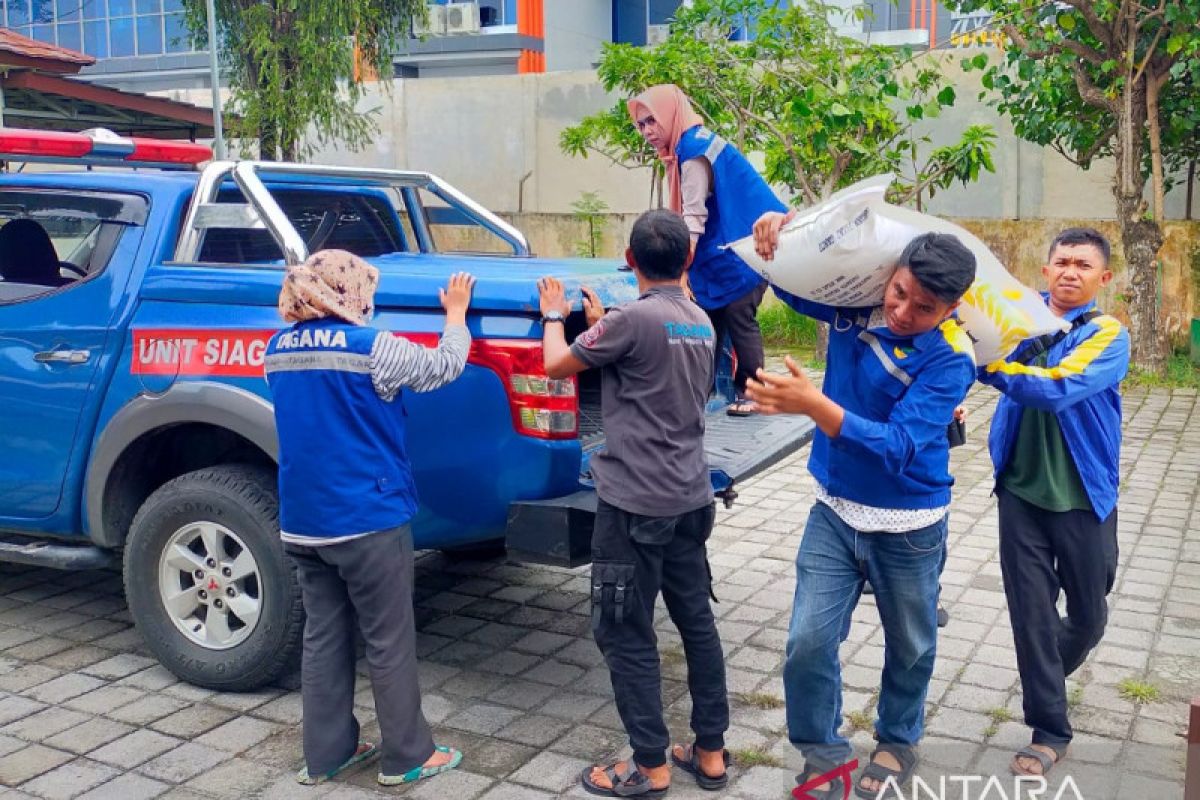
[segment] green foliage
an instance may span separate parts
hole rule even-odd
[[[392,55],[407,41],[411,17],[424,14],[425,3],[417,0],[215,0],[220,56],[231,89],[229,135],[244,142],[245,151],[258,139],[263,158],[293,160],[310,155],[318,146],[335,142],[354,151],[370,143],[378,130],[374,109],[365,113],[357,108],[367,89],[359,70],[372,71],[386,79],[378,83],[387,91],[392,73]],[[187,21],[196,47],[207,48],[207,28],[204,0],[184,0]]]
[[[736,697],[742,704],[764,710],[770,710],[780,708],[784,706],[784,700],[777,695],[766,692],[750,692],[736,695]]]
[[[574,248],[576,256],[595,258],[602,251],[606,224],[606,213],[609,209],[608,204],[595,192],[582,192],[580,198],[571,203],[574,218],[586,226],[587,238],[575,242]]]
[[[1118,685],[1118,689],[1122,697],[1139,705],[1157,701],[1162,694],[1156,685],[1134,678],[1124,678]]]
[[[1110,0],[1037,5],[1009,0],[948,0],[947,5],[959,11],[991,11],[1005,27],[1009,44],[1003,64],[992,64],[984,55],[963,61],[966,68],[981,71],[983,85],[1001,110],[1011,118],[1018,136],[1052,148],[1086,169],[1096,158],[1112,156],[1120,117],[1127,112],[1143,141],[1140,150],[1143,177],[1151,176],[1151,134],[1145,97],[1147,80],[1162,81],[1159,103],[1165,191],[1184,164],[1200,155],[1200,6],[1193,0],[1166,0],[1161,4],[1119,4]],[[1131,103],[1125,113],[1120,100],[1128,91]]]
[[[1186,352],[1175,352],[1167,360],[1165,370],[1161,373],[1131,367],[1128,375],[1122,385],[1126,388],[1171,388],[1200,389],[1200,367],[1193,363]]]
[[[851,732],[868,731],[872,729],[874,720],[871,712],[863,710],[846,712],[844,716]]]
[[[899,174],[893,199],[899,202],[917,199],[957,180],[975,180],[982,170],[992,170],[991,151],[996,137],[987,126],[973,126],[959,142],[937,150],[923,162],[917,154],[928,139],[915,132],[917,122],[936,117],[957,98],[933,62],[912,63],[908,50],[864,44],[840,35],[830,22],[832,7],[818,0],[782,4],[771,0],[699,0],[678,10],[667,41],[652,49],[612,43],[604,48],[597,73],[606,89],[628,98],[657,83],[676,83],[686,92],[709,126],[743,151],[763,154],[767,181],[785,186],[801,202],[810,204],[857,180],[887,171]],[[658,160],[633,127],[623,102],[564,131],[560,144],[566,153],[585,156],[592,151],[628,167],[655,165]],[[730,32],[748,19],[754,20],[755,38],[751,41],[729,41]]]
[[[797,349],[811,349],[815,346],[817,334],[817,324],[812,318],[798,314],[781,302],[772,298],[764,302],[758,310],[757,317],[765,346],[769,348],[790,350]]]
[[[783,766],[783,762],[764,748],[760,747],[732,749],[731,754],[735,763],[741,768],[748,769],[758,766],[764,766],[777,768]]]

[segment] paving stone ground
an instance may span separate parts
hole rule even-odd
[[[420,556],[416,592],[424,706],[439,740],[466,752],[462,769],[406,789],[379,789],[369,766],[316,788],[299,787],[292,776],[300,761],[300,706],[295,675],[254,694],[221,694],[180,683],[150,657],[126,610],[119,575],[112,572],[65,573],[0,565],[0,788],[0,798],[325,798],[336,800],[394,795],[459,800],[534,800],[587,797],[575,783],[586,763],[628,752],[613,708],[607,673],[590,637],[586,572],[492,562],[450,562],[437,553]],[[1195,391],[1159,390],[1126,393],[1119,534],[1121,556],[1106,639],[1071,682],[1076,741],[1044,797],[1071,797],[1068,775],[1086,800],[1173,800],[1182,797],[1188,700],[1200,691],[1200,407]],[[1006,766],[1012,750],[1028,742],[997,556],[997,519],[985,442],[995,394],[981,389],[970,396],[969,444],[953,452],[957,484],[942,596],[952,620],[941,634],[920,773],[931,787],[948,780],[943,797],[1016,797]],[[737,507],[721,512],[710,548],[733,707],[729,746],[755,765],[734,766],[728,790],[706,794],[677,771],[672,798],[785,798],[800,760],[785,736],[781,671],[792,592],[794,555],[813,499],[813,482],[804,469],[807,449],[743,486]],[[877,612],[868,596],[859,607],[843,654],[846,726],[864,763],[872,743],[869,733],[884,650]],[[679,639],[663,615],[660,625],[665,697],[672,732],[685,740],[689,708]],[[364,666],[357,707],[367,735],[378,732]],[[1132,682],[1158,689],[1158,700],[1139,703],[1128,698]],[[984,791],[993,774],[1004,783]]]

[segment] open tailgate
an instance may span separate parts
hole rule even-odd
[[[510,557],[519,560],[573,567],[590,562],[590,545],[597,498],[591,483],[588,465],[591,456],[603,443],[603,434],[597,430],[584,438],[585,449],[579,491],[567,496],[511,503],[509,508],[506,541]],[[722,407],[707,414],[705,445],[715,495],[730,506],[736,497],[734,485],[763,471],[795,452],[812,438],[814,426],[810,418],[794,415],[730,417]]]

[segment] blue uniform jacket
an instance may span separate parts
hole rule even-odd
[[[1128,333],[1114,317],[1103,315],[1073,330],[1048,351],[1047,367],[1027,366],[1008,360],[996,361],[979,370],[979,380],[997,388],[1002,394],[992,422],[989,444],[997,481],[1006,467],[1014,447],[1025,407],[1055,413],[1068,449],[1097,517],[1103,522],[1116,507],[1119,481],[1119,453],[1121,438],[1121,401],[1118,386],[1127,373],[1130,349]],[[1095,307],[1094,302],[1069,312],[1064,319],[1071,321]]]
[[[835,308],[800,299],[775,287],[776,295],[797,311],[830,324],[830,338],[823,392],[846,411],[839,437],[832,439],[817,430],[808,468],[831,495],[873,507],[896,509],[925,509],[946,506],[950,502],[953,479],[948,471],[949,449],[946,428],[975,378],[974,349],[964,330],[953,320],[916,337],[896,336],[885,325],[880,308]]]
[[[760,175],[738,150],[703,126],[695,126],[685,131],[676,149],[679,169],[689,159],[704,157],[711,163],[713,178],[712,191],[706,202],[708,214],[704,232],[697,242],[694,260],[689,271],[689,283],[698,305],[706,309],[721,308],[745,295],[763,283],[763,279],[732,251],[721,247],[751,234],[756,219],[768,211],[785,211],[786,207],[775,195]]]

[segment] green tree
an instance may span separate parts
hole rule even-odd
[[[1133,361],[1142,369],[1159,374],[1165,367],[1168,341],[1159,319],[1159,287],[1157,254],[1163,243],[1164,195],[1184,163],[1196,157],[1200,116],[1200,4],[1194,0],[1068,0],[1047,4],[1006,0],[948,0],[947,5],[962,11],[991,11],[1009,39],[1004,64],[993,64],[983,55],[967,60],[967,66],[981,70],[984,87],[995,92],[999,109],[1011,118],[1018,136],[1051,147],[1086,170],[1097,158],[1111,156],[1115,162],[1113,189],[1129,278],[1129,304]]]
[[[887,171],[898,174],[893,200],[916,203],[956,181],[974,181],[982,170],[993,171],[991,155],[995,135],[989,126],[971,126],[955,144],[933,149],[917,126],[955,103],[955,94],[933,61],[914,62],[908,50],[867,45],[839,34],[829,20],[836,9],[817,0],[780,4],[772,0],[697,0],[679,9],[666,42],[651,49],[618,44],[605,46],[597,73],[606,89],[627,98],[657,83],[676,83],[687,93],[709,126],[746,152],[763,153],[767,181],[787,188],[798,203],[811,204],[862,178]],[[565,152],[583,156],[594,152],[630,168],[658,164],[655,155],[635,131],[621,102],[614,108],[589,117],[563,132],[560,143]],[[731,32],[743,26],[750,19],[756,36],[750,41],[730,41]]]
[[[407,40],[413,15],[424,15],[425,3],[417,0],[215,0],[220,57],[231,88],[229,135],[247,142],[258,141],[263,159],[295,160],[310,155],[317,146],[335,142],[356,150],[370,142],[378,130],[373,111],[365,114],[356,108],[367,92],[365,79],[374,73],[385,78],[380,84],[387,90],[392,72],[392,55]],[[189,28],[197,47],[208,48],[204,0],[184,0]]]
[[[596,258],[603,249],[606,225],[605,216],[609,208],[607,202],[596,192],[588,191],[581,193],[580,198],[571,203],[574,218],[585,226],[586,238],[575,242],[574,250],[577,256],[588,258]]]

